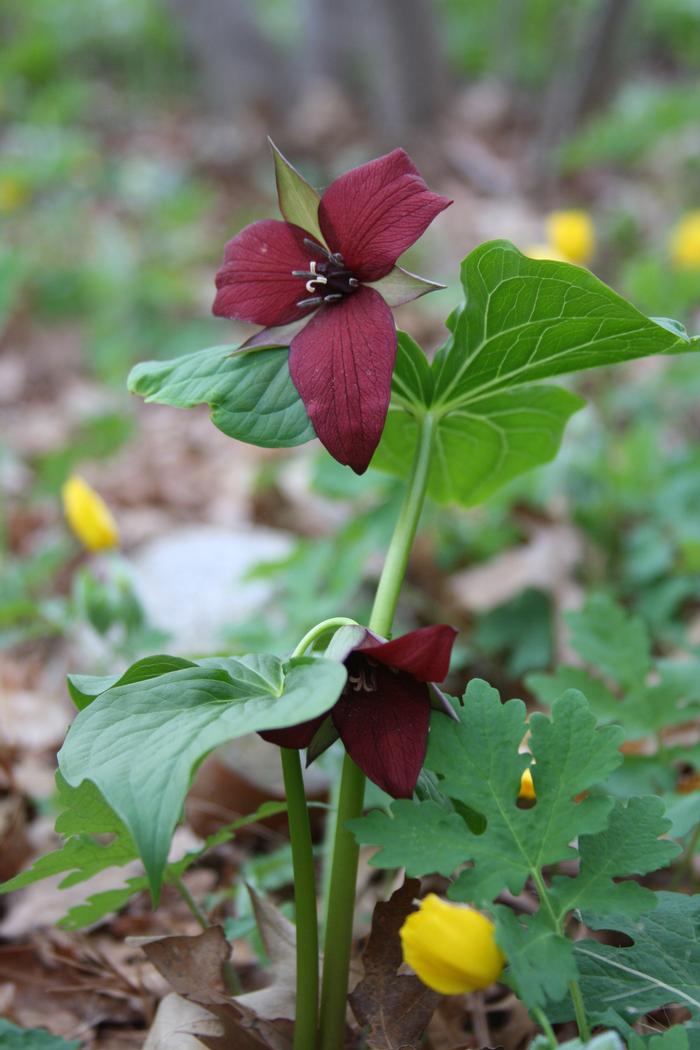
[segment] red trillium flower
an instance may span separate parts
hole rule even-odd
[[[431,222],[452,201],[430,191],[409,157],[401,148],[339,176],[320,197],[275,149],[280,207],[286,221],[263,220],[246,227],[226,245],[224,263],[216,275],[217,293],[212,311],[219,316],[270,326],[241,347],[290,346],[289,372],[318,436],[331,455],[363,474],[379,442],[388,410],[397,341],[391,307],[440,287],[395,266],[397,258],[420,237]]]
[[[329,714],[291,728],[262,732],[263,738],[280,746],[300,749],[310,746],[309,756],[311,760],[339,736],[351,758],[373,782],[393,797],[408,798],[412,796],[426,754],[431,708],[434,704],[455,718],[450,704],[435,684],[446,677],[456,631],[446,624],[417,629],[391,641],[385,641],[363,628],[344,629],[340,646],[333,655],[342,659],[348,671],[347,682],[342,694]]]

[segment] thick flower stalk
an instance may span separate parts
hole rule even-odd
[[[400,930],[404,960],[429,988],[446,995],[463,994],[487,987],[498,980],[506,961],[495,940],[495,925],[486,917],[470,907],[450,903],[433,894],[428,894],[420,903],[418,910],[409,915]]]
[[[118,546],[119,536],[117,525],[107,505],[95,490],[81,476],[73,475],[62,486],[62,499],[65,516],[72,531],[87,549],[94,552],[112,548]]]
[[[294,178],[306,200],[304,208],[295,211],[280,192],[280,211],[296,221],[261,220],[245,228],[226,245],[224,263],[216,275],[217,293],[212,310],[216,315],[266,326],[240,349],[272,345],[289,346],[289,373],[320,439],[334,459],[364,473],[379,442],[388,410],[397,342],[396,329],[390,308],[439,287],[398,268],[396,262],[451,200],[430,191],[405,151],[398,149],[340,176],[319,197],[276,151],[275,162]]]
[[[291,728],[261,733],[266,740],[286,748],[308,748],[311,761],[339,736],[352,760],[375,783],[394,798],[408,798],[412,796],[426,753],[431,710],[433,706],[454,717],[451,706],[435,683],[446,678],[456,631],[445,624],[418,629],[391,641],[385,641],[365,628],[344,628],[347,643],[333,654],[345,664],[348,672],[347,683],[339,699],[329,714]]]

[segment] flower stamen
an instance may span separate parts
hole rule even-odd
[[[376,678],[370,669],[363,668],[355,675],[348,675],[348,680],[352,685],[353,691],[357,692],[361,691],[370,692],[376,691]]]

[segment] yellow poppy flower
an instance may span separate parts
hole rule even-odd
[[[433,894],[428,894],[420,903],[419,909],[408,916],[400,931],[404,960],[427,986],[443,994],[460,994],[487,987],[498,979],[506,961],[495,940],[493,923],[479,912],[469,907],[450,903]]]
[[[535,800],[536,798],[536,794],[532,774],[530,768],[526,768],[522,774],[519,790],[518,797],[522,799]]]
[[[8,213],[16,210],[26,203],[29,197],[28,189],[24,183],[17,178],[10,175],[0,176],[0,212]]]
[[[573,209],[552,212],[548,217],[546,223],[546,230],[549,243],[554,248],[568,261],[579,264],[585,264],[592,258],[595,248],[595,231],[590,217],[586,211]]]
[[[81,476],[73,475],[62,486],[62,497],[65,516],[72,531],[88,550],[97,551],[114,547],[118,544],[119,540],[117,525],[107,505],[94,489]]]
[[[686,214],[673,229],[670,240],[670,252],[672,261],[677,268],[691,270],[700,268],[700,208]]]

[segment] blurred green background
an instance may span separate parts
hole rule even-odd
[[[267,606],[219,635],[228,647],[284,646],[320,616],[366,609],[365,574],[386,538],[395,485],[377,474],[359,480],[317,453],[252,454],[214,434],[203,413],[180,414],[135,403],[125,392],[126,372],[140,358],[169,357],[219,342],[238,342],[243,330],[210,316],[214,276],[226,240],[252,219],[276,214],[267,135],[320,187],[341,171],[400,144],[409,150],[431,185],[456,201],[412,252],[408,263],[449,288],[402,311],[398,320],[432,350],[442,339],[441,321],[458,300],[457,263],[476,243],[498,235],[547,252],[547,217],[554,209],[583,209],[596,231],[589,267],[647,312],[700,328],[700,0],[357,0],[352,4],[302,0],[0,0],[0,479],[4,496],[0,524],[0,644],[24,655],[73,635],[81,623],[110,643],[96,654],[78,649],[82,670],[100,669],[161,640],[133,596],[127,564],[87,564],[62,522],[59,489],[71,470],[83,471],[109,500],[120,523],[124,555],[186,523],[263,524],[299,537],[277,568],[257,569],[257,578],[275,580]],[[432,509],[403,614],[406,622],[448,613],[467,630],[460,659],[498,684],[556,660],[559,604],[602,588],[646,618],[660,647],[699,645],[700,455],[698,451],[700,372],[692,359],[585,376],[578,386],[593,405],[575,420],[558,463],[509,487],[484,511]],[[547,547],[553,583],[509,567],[511,590],[494,581],[492,604],[459,598],[458,575],[513,551],[522,558],[543,528],[570,528],[579,553],[563,570]]]

